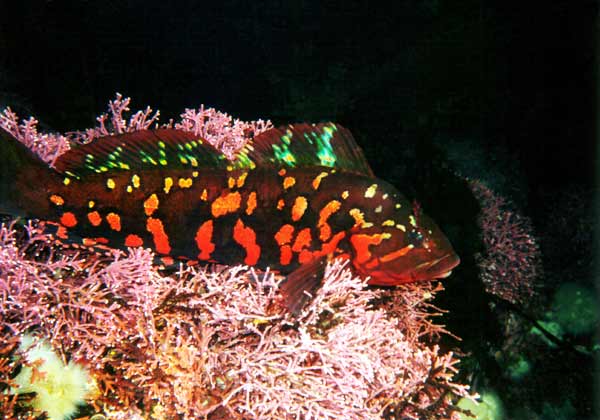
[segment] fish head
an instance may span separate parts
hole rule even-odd
[[[422,212],[418,205],[413,205],[398,194],[395,194],[396,202],[386,210],[379,211],[380,217],[374,213],[372,215],[374,223],[364,223],[356,228],[350,238],[354,253],[352,262],[356,270],[364,277],[369,277],[368,284],[388,286],[448,277],[453,269],[459,264],[460,260],[446,236],[433,220]],[[366,221],[369,215],[364,215]]]

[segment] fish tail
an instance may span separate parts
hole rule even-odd
[[[46,186],[54,182],[59,182],[59,174],[10,133],[0,127],[0,213],[16,216],[29,216],[33,215],[40,216],[40,210],[47,206],[44,192]]]

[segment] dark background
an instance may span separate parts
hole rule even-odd
[[[275,123],[334,120],[351,129],[377,175],[390,181],[411,198],[417,198],[448,234],[463,262],[436,302],[450,311],[444,318],[449,330],[464,339],[456,345],[471,356],[462,367],[474,378],[477,364],[489,383],[514,398],[523,384],[493,382],[503,371],[492,356],[502,345],[501,328],[478,280],[473,255],[478,249],[476,226],[478,207],[455,174],[479,178],[514,203],[516,209],[530,217],[543,253],[545,275],[538,282],[543,303],[561,282],[576,281],[591,287],[592,236],[597,146],[598,3],[591,0],[528,1],[446,0],[396,0],[393,7],[374,1],[281,0],[221,1],[0,1],[0,107],[9,106],[23,117],[34,115],[44,130],[65,132],[92,127],[116,91],[132,98],[131,109],[160,108],[163,123],[202,103],[245,120],[270,119]],[[593,403],[589,370],[576,379],[562,380],[591,361],[543,349],[534,378],[527,383],[529,395],[521,398],[532,412],[542,412],[541,400],[548,398],[553,408],[569,398],[581,418],[589,417]]]
[[[0,103],[33,114],[51,129],[64,131],[91,126],[116,91],[133,98],[133,108],[149,105],[162,111],[164,121],[201,102],[243,119],[270,118],[277,122],[333,119],[359,131],[357,137],[377,126],[378,141],[402,149],[402,141],[423,134],[473,138],[482,143],[506,145],[518,160],[529,186],[543,184],[590,183],[593,173],[595,105],[595,52],[597,3],[593,1],[486,1],[400,0],[391,8],[378,2],[356,1],[127,1],[2,1],[0,12]],[[378,159],[376,147],[369,157],[371,161]]]

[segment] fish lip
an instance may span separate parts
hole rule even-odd
[[[455,253],[451,252],[433,261],[421,270],[417,271],[417,276],[424,278],[428,278],[433,279],[437,278],[439,279],[449,277],[455,267],[459,265],[461,259]]]

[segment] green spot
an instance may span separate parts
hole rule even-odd
[[[166,147],[165,143],[163,141],[159,141],[158,144],[160,148],[165,149]]]
[[[290,151],[287,144],[279,145],[274,144],[272,145],[274,152],[275,158],[276,160],[289,166],[295,166],[296,160],[294,156]]]

